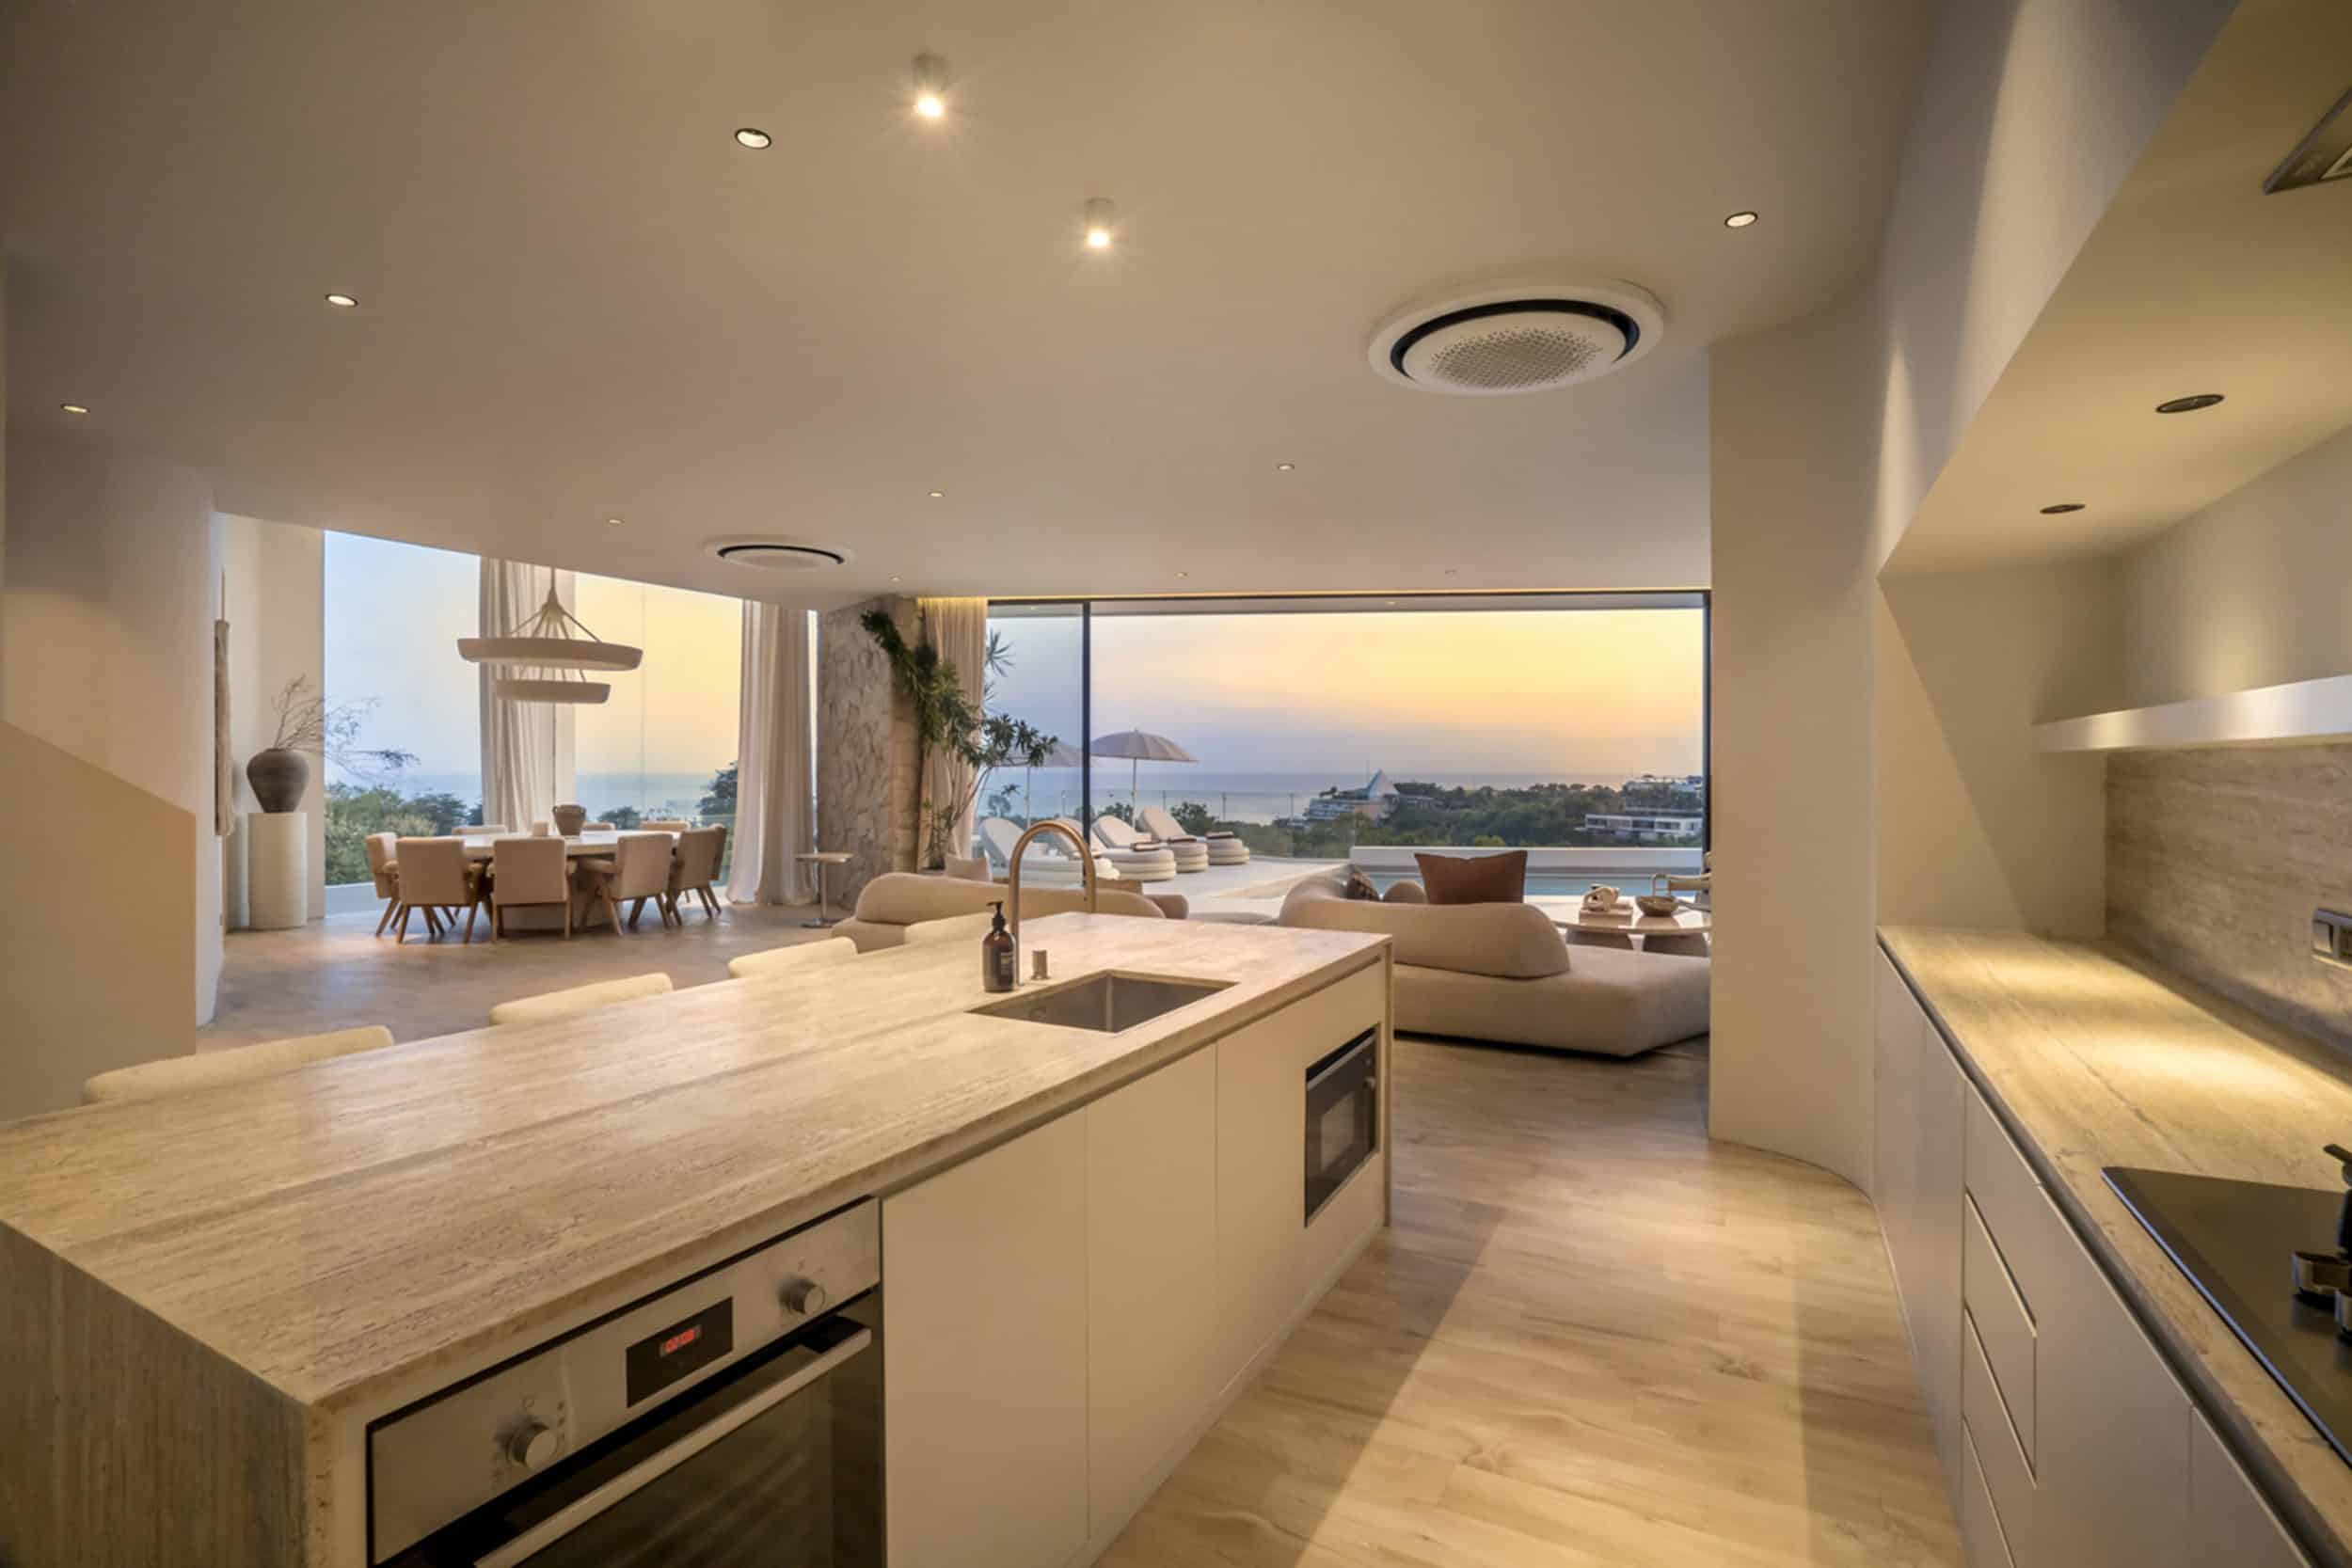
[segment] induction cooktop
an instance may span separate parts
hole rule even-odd
[[[2346,1193],[2122,1167],[2106,1167],[2105,1179],[2235,1333],[2346,1461],[2352,1461],[2352,1343],[2339,1335],[2337,1313],[2329,1300],[2297,1291],[2294,1255],[2298,1251],[2335,1255]]]

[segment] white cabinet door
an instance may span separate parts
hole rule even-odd
[[[1227,1037],[1218,1043],[1216,1150],[1217,1253],[1214,1290],[1219,1328],[1215,1382],[1221,1390],[1284,1325],[1296,1306],[1296,1276],[1304,1228],[1304,1075],[1299,1062],[1298,1020],[1287,1009]]]
[[[1088,1140],[1085,1116],[1071,1114],[882,1201],[888,1554],[893,1568],[1035,1568],[1067,1561],[1088,1540]]]
[[[2037,1481],[2032,1561],[2020,1555],[2018,1568],[2206,1568],[2213,1560],[2187,1556],[2190,1406],[2183,1390],[2087,1252],[2070,1233],[2048,1285],[2032,1299],[2036,1315],[2035,1468]]]
[[[2292,1541],[2251,1482],[2222,1445],[2201,1414],[2192,1411],[2190,1433],[2190,1543],[2185,1560],[2195,1565],[2228,1564],[2230,1568],[2310,1568],[2309,1560]]]
[[[1087,1107],[1088,1327],[1090,1528],[1096,1539],[1106,1537],[1144,1501],[1177,1458],[1218,1387],[1218,1321],[1213,1306],[1216,1273],[1218,1063],[1222,1047],[1212,1045]]]
[[[1961,1069],[1924,1013],[1919,1013],[1915,1132],[1912,1166],[1910,1256],[1904,1259],[1904,1289],[1924,1398],[1947,1478],[1961,1474],[1962,1414],[1963,1153],[1966,1089]]]

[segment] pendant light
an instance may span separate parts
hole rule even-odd
[[[532,668],[559,672],[554,677],[496,673],[490,685],[493,695],[513,700],[574,705],[602,704],[610,697],[610,683],[586,679],[586,673],[628,672],[637,669],[644,656],[640,648],[602,641],[561,605],[557,595],[554,572],[550,568],[548,596],[536,613],[501,637],[459,639],[457,645],[461,658],[497,670]]]

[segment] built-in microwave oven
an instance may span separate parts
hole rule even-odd
[[[1378,1029],[1369,1029],[1318,1059],[1306,1070],[1304,1217],[1309,1221],[1378,1149],[1377,1058]]]

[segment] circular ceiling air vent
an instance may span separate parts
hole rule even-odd
[[[736,565],[780,572],[803,572],[827,570],[842,566],[851,559],[846,548],[808,541],[780,538],[740,538],[717,541],[710,546],[716,557]]]
[[[1595,379],[1650,351],[1663,335],[1663,311],[1656,298],[1631,284],[1539,284],[1493,290],[1412,308],[1390,320],[1375,335],[1368,353],[1373,369],[1391,380],[1426,391],[1469,396],[1493,396],[1551,389]]]

